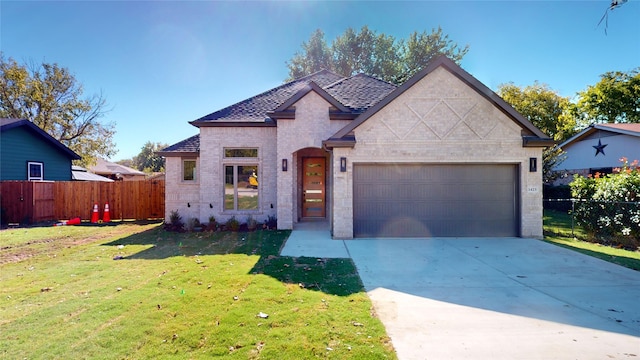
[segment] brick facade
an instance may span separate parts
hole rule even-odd
[[[344,148],[334,149],[333,178],[334,199],[333,206],[333,233],[336,238],[353,238],[353,193],[352,172],[354,163],[500,163],[520,165],[521,237],[542,237],[542,148],[523,148],[520,127],[486,99],[445,69],[440,68],[435,70],[386,106],[354,130],[357,143],[353,149]],[[529,157],[536,157],[539,165],[538,172],[529,172]],[[347,157],[347,173],[339,172],[339,157]]]
[[[174,153],[167,157],[166,198],[167,219],[172,210],[178,210],[184,219],[195,217],[205,223],[212,214],[221,223],[233,216],[243,222],[250,215],[260,222],[277,215],[279,229],[291,229],[300,218],[302,159],[308,156],[323,156],[327,158],[326,215],[330,220],[333,238],[353,238],[353,165],[360,163],[485,164],[513,164],[519,171],[520,236],[542,238],[542,147],[524,147],[523,134],[533,133],[535,138],[544,140],[543,135],[519,116],[515,116],[494,98],[489,96],[466,78],[443,67],[435,67],[418,80],[409,83],[398,96],[382,104],[376,112],[370,111],[354,120],[338,116],[341,120],[330,119],[330,110],[337,111],[323,91],[308,91],[283,111],[275,126],[200,126],[196,181],[182,182],[182,158]],[[225,165],[243,165],[259,165],[259,209],[248,211],[224,211]],[[224,148],[258,148],[258,158],[224,158]],[[355,135],[354,147],[337,147],[327,150],[323,147],[323,140]],[[536,172],[529,172],[529,158],[537,158],[538,168]],[[340,172],[341,157],[347,158],[347,172]],[[282,160],[287,160],[287,171],[282,170]],[[295,118],[289,118],[295,110]]]
[[[294,223],[298,221],[299,208],[299,182],[297,169],[301,162],[299,152],[304,149],[323,149],[322,141],[326,139],[348,124],[349,121],[341,120],[329,120],[329,113],[330,104],[315,92],[310,92],[295,103],[295,120],[279,120],[277,131],[277,159],[287,159],[291,168],[288,172],[278,171],[277,176],[278,208],[278,229],[292,229]],[[331,184],[327,184],[327,193],[329,192]],[[327,199],[331,198],[328,193]],[[328,212],[332,209],[328,208]]]

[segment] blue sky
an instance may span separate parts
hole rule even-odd
[[[451,40],[462,46],[468,44],[470,49],[461,66],[493,90],[501,83],[512,82],[523,87],[537,81],[547,84],[564,96],[572,96],[599,81],[599,75],[608,71],[627,71],[640,66],[640,0],[631,0],[609,13],[607,35],[603,24],[597,25],[611,0],[569,1],[426,1],[396,2],[335,1],[325,2],[301,1],[242,2],[202,1],[91,1],[0,1],[0,48],[6,56],[21,62],[41,62],[56,63],[69,69],[83,85],[86,95],[102,92],[112,110],[101,120],[117,124],[115,140],[118,152],[111,160],[134,157],[147,141],[172,144],[198,133],[188,122],[279,85],[288,75],[286,64],[316,28],[323,29],[328,43],[349,28],[359,29],[365,25],[377,32],[404,39],[412,32],[441,27]]]

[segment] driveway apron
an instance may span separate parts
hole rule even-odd
[[[427,239],[358,239],[344,242],[357,268],[377,314],[385,326],[400,359],[625,359],[640,358],[640,272],[631,270],[535,239],[509,238],[431,238]]]

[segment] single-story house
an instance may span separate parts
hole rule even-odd
[[[194,217],[205,222],[211,216],[221,223],[233,217],[243,222],[249,216],[259,221],[276,216],[278,229],[292,229],[296,223],[312,219],[325,219],[333,237],[339,239],[359,237],[496,236],[542,237],[542,150],[554,142],[492,91],[448,58],[443,56],[435,59],[422,71],[399,87],[363,74],[345,77],[324,70],[285,84],[190,122],[200,130],[198,134],[159,151],[166,159],[166,219],[174,209],[185,219]]]
[[[553,169],[561,173],[561,177],[555,184],[564,184],[570,182],[575,174],[586,176],[590,174],[600,173],[605,174],[612,173],[613,169],[618,168],[622,166],[621,158],[627,158],[629,162],[640,159],[640,124],[636,123],[608,123],[604,124],[593,124],[559,145],[564,152],[564,160]]]
[[[87,169],[73,164],[72,169],[72,180],[77,181],[89,181],[110,182],[114,182],[114,180],[105,177],[100,175],[98,175],[88,171]]]
[[[15,119],[1,118],[0,123],[0,180],[59,181],[68,181],[72,179],[72,160],[78,160],[82,157],[54,138],[32,122],[26,119]]]
[[[144,172],[119,164],[111,162],[101,158],[97,158],[95,165],[89,166],[89,169],[92,173],[100,175],[116,181],[137,181],[146,179],[146,175]]]

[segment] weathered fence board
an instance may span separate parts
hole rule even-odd
[[[147,180],[145,181],[97,182],[78,182],[74,181],[58,182],[5,181],[0,183],[0,193],[2,212],[2,221],[6,223],[26,223],[53,220],[69,219],[75,217],[79,217],[84,220],[91,219],[94,204],[98,203],[99,213],[99,219],[103,218],[105,203],[109,204],[110,219],[132,219],[139,220],[164,218],[164,180]]]

